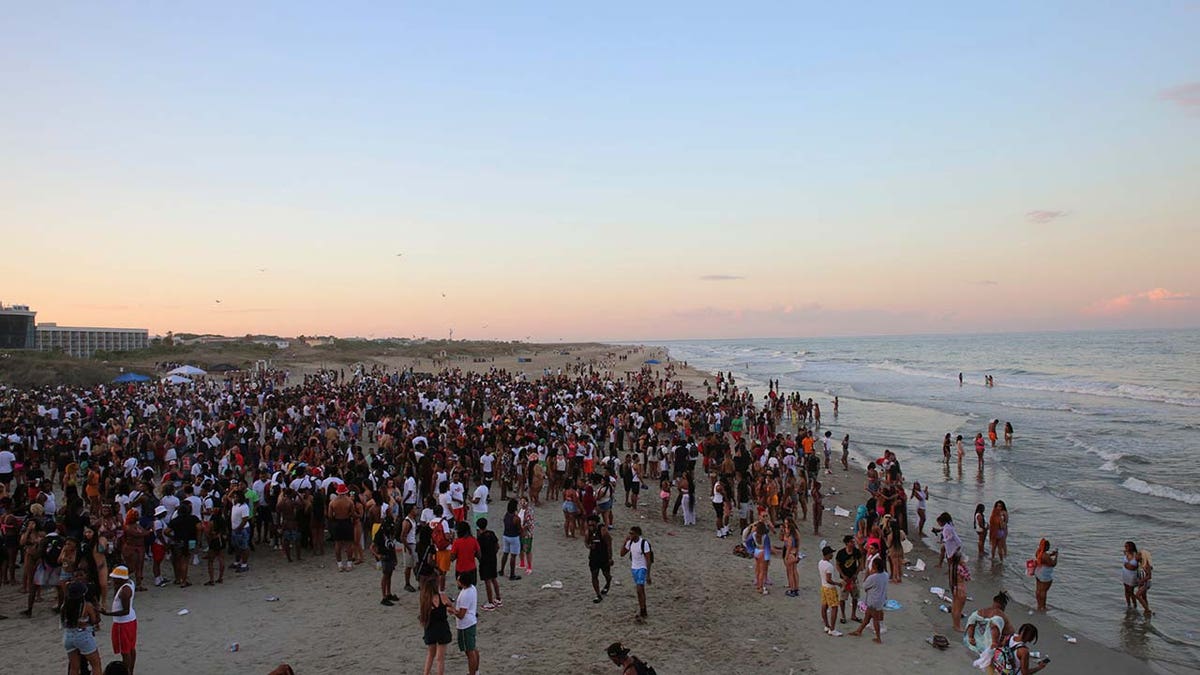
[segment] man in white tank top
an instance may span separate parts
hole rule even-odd
[[[114,594],[111,611],[100,610],[100,613],[112,617],[111,635],[114,654],[119,654],[129,673],[133,674],[136,661],[137,619],[133,604],[136,591],[135,584],[130,582],[128,568],[122,565],[114,568],[108,575],[120,585]]]

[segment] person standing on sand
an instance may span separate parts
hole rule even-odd
[[[873,562],[872,573],[866,577],[863,583],[863,589],[866,594],[865,602],[866,608],[864,616],[858,629],[849,633],[853,637],[861,636],[868,623],[872,625],[875,635],[873,642],[881,643],[880,623],[884,617],[884,611],[887,600],[888,575],[885,571],[885,565],[882,558],[876,558]]]
[[[951,515],[947,512],[943,512],[937,519],[938,528],[933,529],[934,534],[940,535],[944,549],[945,558],[948,564],[948,585],[953,595],[952,604],[957,605],[959,596],[957,588],[961,585],[963,589],[961,596],[965,604],[965,580],[960,579],[960,571],[966,567],[961,565],[962,557],[962,542],[956,531]],[[954,614],[954,623],[956,632],[962,632],[959,628],[961,607]]]
[[[1036,609],[1043,612],[1047,610],[1047,595],[1054,579],[1054,570],[1058,562],[1058,549],[1049,550],[1050,542],[1043,537],[1040,541],[1034,557],[1035,567],[1034,575],[1036,586]]]
[[[460,651],[466,655],[468,663],[468,675],[476,675],[479,668],[480,657],[476,642],[477,628],[477,591],[473,582],[473,573],[459,573],[457,577],[459,592],[458,596],[455,600],[454,611],[456,618],[456,627],[457,645]],[[459,522],[460,526],[469,528],[465,522]]]
[[[294,549],[297,562],[301,561],[300,532],[298,518],[301,503],[295,491],[289,487],[284,489],[280,494],[276,509],[280,522],[282,545],[287,561],[292,563],[292,554]]]
[[[250,544],[252,520],[250,513],[250,507],[242,490],[236,490],[233,494],[234,502],[231,508],[230,524],[231,528],[231,541],[233,546],[235,559],[235,572],[244,572],[248,570],[248,553]]]
[[[225,566],[225,549],[229,544],[229,534],[226,519],[219,509],[211,513],[208,535],[208,549],[205,556],[208,570],[208,581],[203,585],[208,586],[214,585],[214,564],[219,575],[215,583],[223,583],[223,578]]]
[[[354,514],[354,501],[349,496],[349,489],[345,483],[338,483],[335,496],[330,499],[327,511],[331,537],[334,544],[334,553],[338,571],[343,572],[353,569],[353,563],[351,559],[353,548],[352,544],[354,531],[352,521]],[[344,563],[342,559],[344,553],[347,559]]]
[[[863,559],[862,554],[858,549],[855,539],[851,534],[843,537],[844,548],[836,553],[835,564],[842,582],[842,588],[839,599],[839,609],[842,623],[846,623],[847,613],[845,609],[846,600],[850,600],[851,609],[849,615],[852,621],[860,621],[858,614],[859,590],[857,577]]]
[[[114,594],[111,611],[99,610],[100,614],[112,617],[111,635],[113,652],[119,656],[131,675],[135,672],[137,637],[137,616],[134,607],[135,585],[129,581],[129,570],[122,565],[114,568],[109,575],[119,586]]]
[[[799,586],[798,565],[800,558],[800,537],[794,521],[790,517],[783,520],[782,527],[782,539],[785,571],[788,583],[788,589],[784,594],[789,597],[799,597]]]
[[[608,528],[600,524],[599,516],[594,515],[589,518],[588,525],[588,532],[584,542],[589,551],[588,559],[592,585],[595,595],[593,603],[600,603],[609,591],[612,582],[611,569],[613,561],[612,556],[612,543]],[[605,579],[605,584],[602,590],[599,585],[599,577],[602,573]]]
[[[430,576],[421,580],[418,622],[423,628],[423,642],[428,647],[423,671],[423,675],[434,675],[434,667],[436,663],[436,675],[444,675],[446,645],[450,643],[451,637],[448,619],[448,608],[451,603],[447,595],[438,589],[438,582],[436,576]]]
[[[395,522],[390,512],[384,518],[383,522],[377,529],[373,537],[370,549],[379,565],[381,573],[380,589],[381,593],[380,605],[391,606],[400,598],[392,593],[392,578],[397,562],[395,542],[393,538],[395,533]]]
[[[650,544],[643,536],[641,528],[637,526],[632,526],[622,546],[621,556],[630,555],[631,569],[633,581],[636,587],[639,611],[635,618],[640,624],[648,617],[645,586],[651,583],[651,569],[653,562],[653,554]]]
[[[477,524],[477,533],[475,537],[479,547],[478,575],[485,587],[487,601],[482,608],[486,611],[491,611],[503,605],[498,582],[497,557],[500,547],[499,540],[494,532],[488,529],[488,522],[486,518],[481,518]]]
[[[499,570],[502,575],[505,567],[509,568],[508,580],[514,581],[524,578],[517,575],[515,571],[520,552],[521,522],[518,513],[518,503],[516,499],[509,499],[507,503],[506,512],[503,518],[502,543],[502,556]]]
[[[848,472],[848,463],[849,453],[850,437],[847,432],[842,440],[841,444],[842,450],[841,462],[843,466],[843,470]]]
[[[518,515],[521,524],[520,537],[520,554],[518,563],[524,570],[525,575],[533,573],[532,562],[532,553],[536,523],[536,516],[527,496],[520,499]]]
[[[825,546],[822,550],[822,559],[818,564],[818,569],[820,581],[820,611],[825,634],[834,637],[841,637],[843,633],[836,629],[839,604],[839,594],[838,590],[842,583],[834,579],[835,566],[832,561],[834,550],[831,546]]]

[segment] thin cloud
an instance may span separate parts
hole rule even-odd
[[[1160,93],[1160,98],[1181,107],[1187,113],[1194,116],[1200,116],[1200,81],[1183,84],[1169,88]]]
[[[1026,217],[1029,222],[1040,224],[1046,224],[1065,217],[1070,214],[1066,211],[1060,210],[1034,210],[1027,212]]]
[[[981,286],[998,286],[1000,282],[993,280],[981,280],[972,282],[974,285]]]
[[[739,275],[715,274],[701,275],[699,279],[703,281],[725,281],[742,280],[746,277]]]
[[[1093,303],[1084,309],[1085,313],[1100,315],[1117,315],[1147,307],[1160,306],[1170,303],[1183,302],[1189,302],[1195,298],[1192,294],[1184,292],[1175,292],[1161,287],[1140,292],[1120,295]]]

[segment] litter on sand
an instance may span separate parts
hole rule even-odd
[[[835,506],[833,510],[834,516],[841,517],[848,517],[851,513],[846,509],[839,507]]]
[[[929,592],[934,595],[940,596],[945,594],[946,590],[940,587],[934,586],[929,588]]]
[[[185,608],[178,611],[176,615],[183,616],[190,614],[189,610]]]
[[[888,610],[893,610],[893,611],[902,609],[901,603],[894,599],[889,599],[885,604],[885,609]]]
[[[556,580],[543,585],[539,588],[544,589],[553,589],[557,590],[563,588],[563,582]]]
[[[279,596],[275,596],[271,595],[273,596],[268,596],[263,599],[267,602],[276,602],[280,600]]]
[[[1063,635],[1064,639],[1070,644],[1076,644],[1078,640],[1074,637],[1067,635]]]
[[[923,560],[918,558],[914,564],[908,568],[912,571],[917,572],[922,572],[926,570],[926,565]]]

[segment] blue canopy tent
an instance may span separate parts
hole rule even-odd
[[[656,359],[649,359],[643,362],[646,364],[659,364],[662,362]]]
[[[120,375],[114,379],[114,383],[134,383],[147,382],[151,380],[151,378],[147,376],[131,372]]]

